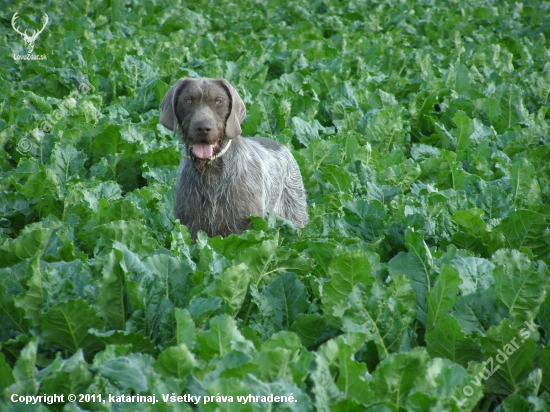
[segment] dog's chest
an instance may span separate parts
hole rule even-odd
[[[248,219],[249,215],[263,216],[263,200],[257,182],[253,183],[255,177],[238,168],[221,167],[206,171],[202,171],[191,166],[182,177],[187,183],[188,192],[184,195],[186,207],[186,214],[189,220],[199,222],[200,229],[210,233],[230,233],[245,230],[249,223]]]

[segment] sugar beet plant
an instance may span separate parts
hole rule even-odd
[[[0,409],[4,411],[364,411],[550,411],[550,309],[548,264],[550,260],[549,2],[506,0],[268,1],[87,1],[68,3],[48,1],[32,6],[3,2],[0,44]],[[178,78],[199,76],[227,78],[237,88],[248,109],[243,134],[267,136],[289,146],[300,165],[308,195],[310,222],[300,233],[277,216],[253,217],[251,231],[221,239],[202,236],[193,245],[186,228],[173,220],[174,180],[182,148],[179,140],[158,124],[159,101]],[[50,20],[35,42],[33,53],[46,59],[24,61],[25,43],[10,23],[17,10],[19,29],[40,30],[45,12]],[[63,395],[63,401],[24,404],[25,396]],[[273,402],[269,395],[292,397],[290,402]],[[87,395],[70,403],[68,395]],[[140,394],[141,401],[120,397]]]

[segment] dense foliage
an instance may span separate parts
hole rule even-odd
[[[74,2],[47,2],[26,7],[3,1],[0,58],[0,405],[2,411],[193,411],[362,411],[550,411],[550,274],[550,146],[548,100],[550,93],[550,3],[532,0],[514,3],[503,0],[269,1],[94,0]],[[226,77],[238,90],[248,108],[242,134],[271,137],[290,147],[300,166],[308,195],[310,223],[298,234],[290,223],[275,216],[254,219],[251,231],[221,239],[202,236],[192,245],[187,229],[173,220],[174,179],[182,148],[177,138],[158,124],[158,105],[168,88],[181,77]],[[36,41],[34,52],[46,60],[19,60],[13,55],[25,55],[24,42],[11,26],[11,17],[19,9],[21,27],[40,29],[44,12],[50,23]],[[65,394],[64,403],[26,405],[13,401],[12,395]],[[107,395],[156,394],[157,404],[110,402]],[[292,395],[296,402],[238,402],[237,395]],[[210,403],[164,402],[161,395],[213,396]],[[67,402],[68,394],[101,394],[106,402]]]

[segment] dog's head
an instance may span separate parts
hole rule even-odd
[[[240,125],[246,114],[244,103],[234,88],[225,79],[200,79],[182,78],[167,93],[161,104],[160,123],[172,131],[181,130],[183,140],[187,147],[189,154],[197,159],[207,161],[214,158],[230,140],[240,135],[242,131]]]

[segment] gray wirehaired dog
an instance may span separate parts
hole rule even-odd
[[[288,149],[274,140],[259,137],[242,138],[240,125],[246,114],[244,103],[234,88],[225,79],[197,79],[183,78],[168,91],[161,104],[160,123],[174,132],[179,129],[186,148],[178,171],[174,212],[177,219],[188,228],[194,240],[199,229],[205,232],[211,237],[218,235],[226,236],[232,233],[240,233],[249,228],[249,216],[264,216],[269,212],[273,212],[293,222],[297,228],[303,228],[308,221],[306,195],[298,165]]]

